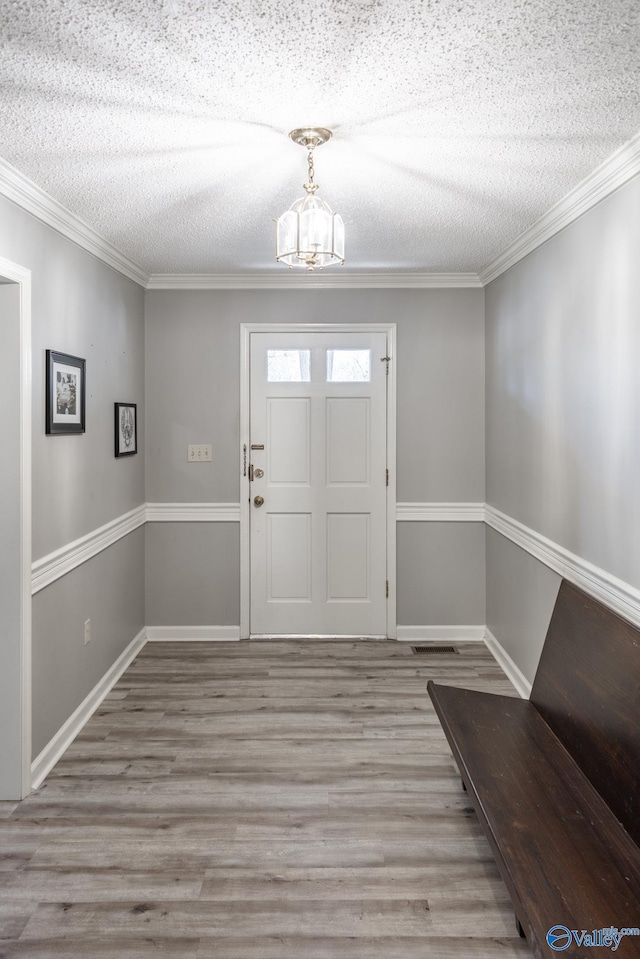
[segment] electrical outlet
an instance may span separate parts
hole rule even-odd
[[[212,462],[212,446],[208,444],[188,444],[188,462]]]
[[[85,646],[90,642],[91,638],[91,620],[87,619],[84,623],[84,644]]]

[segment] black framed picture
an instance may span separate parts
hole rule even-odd
[[[77,357],[47,349],[46,354],[46,433],[51,435],[85,433],[85,398],[86,394],[85,375],[85,360]]]
[[[115,456],[120,457],[137,453],[137,404],[129,403],[121,403],[115,402]]]

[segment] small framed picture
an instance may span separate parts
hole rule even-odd
[[[46,354],[46,433],[51,435],[85,433],[85,397],[86,393],[85,376],[85,360],[77,357],[47,349]]]
[[[115,402],[115,456],[120,457],[137,453],[137,404]]]

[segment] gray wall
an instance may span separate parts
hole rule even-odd
[[[32,608],[34,643],[32,679],[34,709],[33,722],[33,756],[37,756],[93,687],[97,684],[144,625],[144,529],[140,528],[33,596]],[[91,641],[85,648],[83,624],[87,618],[91,618]]]
[[[640,380],[637,369],[640,352],[640,274],[637,263],[640,240],[640,178],[634,180],[490,284],[486,291],[486,325],[487,503],[633,586],[640,587]],[[533,561],[518,564],[519,584],[504,558],[506,547],[496,545],[494,536],[488,556],[488,626],[531,680],[555,594],[548,577],[545,586],[534,585],[535,607],[523,600]],[[523,624],[517,632],[512,626],[520,614]]]
[[[397,557],[398,621],[400,625],[485,625],[485,528],[483,523],[400,522],[398,526]]]
[[[150,523],[146,527],[146,587],[147,625],[166,626],[230,625],[237,626],[240,621],[239,523]]]
[[[487,625],[531,683],[535,674],[561,580],[560,576],[523,549],[490,528],[486,529],[487,610]]]
[[[482,290],[421,290],[417,291],[149,291],[146,303],[146,362],[147,412],[146,435],[147,495],[148,502],[239,502],[240,323],[245,322],[397,322],[398,331],[398,404],[397,487],[399,502],[484,502],[484,338]],[[470,524],[443,524],[440,530],[425,522],[412,534],[399,529],[399,569],[409,569],[427,554],[434,558],[412,596],[404,589],[397,620],[404,625],[484,623],[484,555],[480,529]],[[172,533],[150,530],[154,546],[147,553],[147,623],[158,625],[228,625],[228,602],[217,602],[209,584],[204,584],[199,599],[194,595],[187,611],[179,600],[168,605],[163,587],[168,582],[190,582],[201,577],[197,556],[209,554],[213,574],[221,531],[209,523],[197,535],[190,524],[177,524]],[[212,464],[187,464],[186,447],[189,442],[212,443]],[[224,575],[239,580],[236,542]],[[459,591],[435,585],[458,577],[461,563],[464,570]],[[188,546],[197,540],[197,553],[192,555]],[[419,623],[409,617],[421,615]]]
[[[33,559],[39,559],[144,502],[144,290],[4,198],[0,198],[0,255],[32,271],[33,423]],[[34,695],[35,755],[79,704],[115,658],[144,625],[144,573],[140,537],[131,536],[117,545],[118,569],[109,561],[104,569],[97,561],[46,588],[34,600],[33,673],[38,695]],[[87,359],[87,427],[85,435],[45,436],[45,349],[54,349]],[[114,401],[138,402],[141,455],[118,460],[114,456]],[[101,617],[103,608],[115,610],[123,602],[127,630],[117,625],[107,639],[101,629],[87,648],[83,643],[83,621]],[[81,574],[83,594],[69,586]],[[130,585],[123,600],[123,576]],[[55,661],[58,669],[48,668]],[[0,548],[6,557],[5,543]]]
[[[0,197],[0,254],[33,272],[33,559],[43,556],[144,502],[237,502],[239,497],[239,324],[245,322],[396,322],[398,326],[398,501],[488,503],[635,587],[640,587],[640,495],[640,389],[636,368],[640,347],[638,250],[640,246],[640,181],[638,177],[491,284],[486,290],[148,292],[146,300],[140,288],[5,199]],[[33,606],[34,755],[46,744],[143,625],[228,625],[238,621],[239,548],[237,524],[150,524],[36,595]],[[560,577],[495,532],[471,523],[398,524],[399,624],[479,624],[485,621],[485,550],[487,624],[525,674],[532,679]],[[84,436],[46,437],[44,431],[45,352],[49,347],[87,359],[87,432]],[[119,460],[113,456],[113,402],[138,402],[140,456]],[[14,574],[11,517],[4,512],[0,565],[6,587]],[[185,450],[188,442],[212,442],[213,463],[188,465]],[[15,475],[0,476],[2,499],[15,499]],[[1,288],[0,312],[12,311],[12,288]],[[93,643],[82,646],[82,623],[92,618]],[[486,498],[484,397],[486,360]],[[15,388],[6,377],[2,390]]]

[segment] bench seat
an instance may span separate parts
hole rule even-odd
[[[578,931],[640,926],[640,850],[531,701],[442,685],[429,681],[428,689],[462,777],[486,834],[513,903],[516,915],[536,957],[558,955],[547,943],[546,934],[556,923]],[[616,953],[623,959],[640,959],[640,937],[624,936]],[[567,956],[605,955],[610,950],[579,948],[574,944],[567,949]]]

